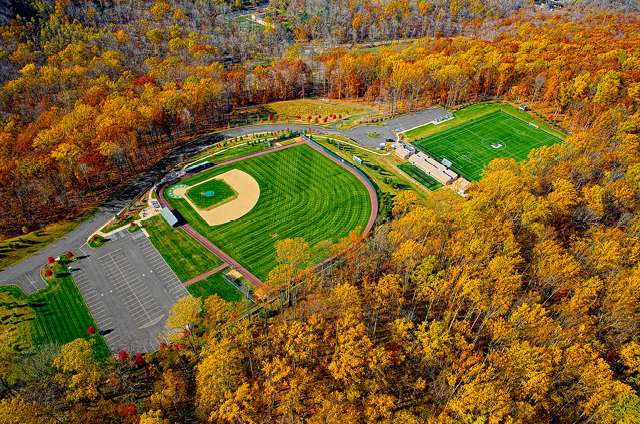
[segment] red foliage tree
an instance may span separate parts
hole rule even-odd
[[[53,273],[52,269],[48,268],[45,271],[45,275],[48,279],[49,278],[53,275]]]
[[[127,404],[119,405],[118,410],[119,415],[123,417],[127,417],[134,416],[136,413],[136,407],[134,404],[131,403]]]
[[[89,326],[87,329],[87,333],[91,336],[95,335],[96,331],[94,327],[93,326]]]
[[[73,255],[72,251],[67,251],[66,253],[66,257],[70,259],[73,258],[74,255]]]
[[[48,260],[47,258],[49,264],[54,264],[55,262],[55,258],[52,256],[48,256]]]
[[[118,354],[119,360],[124,362],[125,361],[127,360],[129,356],[127,352],[123,350],[120,350]]]
[[[142,354],[138,352],[135,356],[134,362],[136,366],[140,367],[144,366],[146,362]]]

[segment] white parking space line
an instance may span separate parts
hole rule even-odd
[[[111,329],[112,321],[110,313],[96,290],[90,282],[85,272],[81,269],[74,272],[74,279],[85,300],[86,303],[99,329],[103,331],[106,330]]]
[[[146,323],[156,320],[163,314],[159,306],[148,290],[124,252],[119,249],[97,259],[104,268],[105,276],[113,282],[115,288],[123,302],[138,325],[142,326]]]
[[[151,266],[155,271],[156,277],[158,277],[163,284],[169,294],[173,296],[177,299],[181,297],[189,295],[188,291],[169,266],[161,255],[149,240],[145,237],[135,241]]]

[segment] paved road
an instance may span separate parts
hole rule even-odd
[[[131,200],[148,189],[158,181],[173,167],[185,159],[222,138],[218,133],[200,137],[190,143],[177,146],[155,165],[143,174],[121,189],[108,201],[103,205],[89,218],[80,224],[73,230],[62,238],[46,246],[38,252],[23,260],[0,271],[0,284],[16,284],[26,274],[38,269],[46,263],[48,256],[57,256],[69,250],[75,251],[84,244],[90,235],[105,224],[117,212],[130,203]],[[19,284],[29,292],[34,290],[27,285]]]
[[[222,134],[229,137],[235,137],[259,132],[278,131],[286,129],[298,131],[311,130],[318,133],[341,135],[346,136],[356,141],[361,145],[369,147],[378,147],[379,143],[389,140],[397,141],[397,132],[405,131],[442,117],[447,114],[446,108],[438,107],[434,107],[417,112],[401,115],[397,117],[377,124],[363,125],[343,130],[336,129],[335,124],[329,127],[325,127],[295,123],[277,124],[261,124],[225,130]]]
[[[39,275],[39,270],[46,262],[48,256],[57,256],[69,250],[90,255],[80,261],[74,276],[100,330],[113,330],[105,337],[112,350],[126,349],[143,351],[157,347],[157,335],[161,333],[163,324],[169,309],[177,297],[175,293],[186,293],[179,288],[171,288],[172,283],[164,282],[150,277],[152,269],[150,256],[160,256],[146,238],[135,241],[125,238],[109,243],[99,250],[91,251],[85,244],[87,238],[134,198],[161,180],[164,176],[187,158],[227,137],[287,129],[303,131],[310,129],[319,133],[344,135],[366,146],[377,146],[380,141],[397,138],[395,132],[410,129],[445,113],[443,108],[434,108],[398,117],[381,124],[358,127],[343,131],[331,128],[300,124],[263,124],[230,129],[198,137],[191,141],[177,146],[150,169],[121,189],[89,218],[65,236],[29,257],[0,271],[0,284],[16,284],[26,292],[31,293],[45,286]],[[137,294],[145,290],[151,293],[152,302],[146,307],[147,297],[139,296],[141,306],[136,309],[135,303],[127,300],[127,293]],[[138,282],[123,281],[109,270],[124,267]],[[107,255],[112,255],[111,263],[106,259],[101,259]],[[371,133],[378,133],[379,137],[370,137]],[[118,249],[126,255],[118,253]],[[122,288],[129,285],[130,289]],[[117,293],[112,295],[114,288]]]
[[[64,237],[24,260],[8,267],[0,272],[0,284],[19,284],[26,292],[32,292],[36,289],[29,282],[23,281],[26,275],[40,268],[50,255],[56,256],[70,250],[78,249],[94,231],[103,225],[119,210],[126,205],[136,196],[157,182],[177,164],[225,137],[234,137],[259,132],[275,131],[287,129],[303,131],[309,129],[321,133],[345,135],[366,146],[377,146],[379,142],[388,138],[395,139],[394,130],[406,130],[432,120],[444,113],[444,108],[430,108],[422,111],[400,116],[379,125],[362,126],[343,131],[331,128],[300,124],[264,124],[241,127],[199,137],[190,143],[177,146],[149,170],[121,190],[108,202],[98,209],[96,213]],[[369,133],[377,133],[381,136],[377,138],[369,137]]]

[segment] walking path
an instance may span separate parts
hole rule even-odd
[[[229,267],[228,263],[224,263],[208,271],[194,277],[183,283],[187,287],[205,279]]]
[[[363,237],[369,234],[375,224],[378,210],[378,200],[376,191],[369,179],[359,170],[333,154],[305,136],[301,136],[301,142],[291,144],[278,146],[265,150],[234,158],[218,163],[213,167],[206,171],[252,158],[279,151],[295,147],[303,144],[308,146],[354,175],[366,188],[369,195],[371,206],[371,213],[366,227],[363,232]],[[181,228],[204,247],[220,258],[232,268],[236,270],[246,279],[252,283],[257,287],[264,287],[263,282],[221,249],[188,224],[184,224]],[[162,206],[170,207],[164,196],[164,185],[157,188],[158,199]],[[194,174],[183,176],[180,180],[188,178]],[[186,285],[192,284],[191,279]],[[199,278],[199,276],[193,278]]]
[[[40,251],[31,256],[0,271],[0,284],[14,283],[28,273],[40,267],[47,260],[47,256],[79,248],[96,230],[100,228],[118,211],[137,195],[151,186],[168,173],[174,164],[201,151],[203,147],[211,145],[210,136],[215,135],[234,137],[259,132],[264,132],[288,129],[293,130],[311,130],[318,133],[344,135],[365,146],[376,147],[379,140],[368,137],[369,132],[381,133],[382,137],[395,139],[397,133],[407,128],[411,128],[432,120],[434,115],[442,115],[443,108],[433,108],[404,115],[385,121],[374,126],[370,125],[362,125],[349,129],[341,130],[300,123],[258,124],[214,131],[204,136],[195,138],[193,142],[182,144],[173,149],[162,159],[146,172],[135,179],[109,202],[99,209],[93,217],[81,224],[74,230],[56,242],[46,246]],[[222,162],[228,164],[252,156]]]

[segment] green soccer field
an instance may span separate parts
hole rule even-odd
[[[186,194],[189,199],[197,206],[202,209],[206,209],[230,200],[234,198],[236,195],[235,191],[226,183],[224,181],[212,179],[188,190]]]
[[[236,220],[223,225],[211,227],[204,222],[196,211],[191,208],[185,200],[167,197],[167,201],[199,232],[213,242],[263,281],[276,263],[274,243],[278,240],[296,237],[303,237],[311,246],[314,261],[319,261],[328,255],[327,241],[334,242],[354,229],[364,230],[371,213],[371,204],[366,187],[352,174],[308,146],[300,145],[203,172],[180,182],[180,184],[192,185],[232,169],[239,169],[253,176],[260,186],[260,198],[251,212]]]
[[[531,150],[543,146],[547,146],[561,142],[561,139],[541,129],[526,121],[502,111],[497,111],[414,142],[416,147],[439,160],[446,159],[451,160],[453,170],[470,180],[479,180],[483,170],[491,160],[498,158],[512,158],[518,161],[525,160]]]

